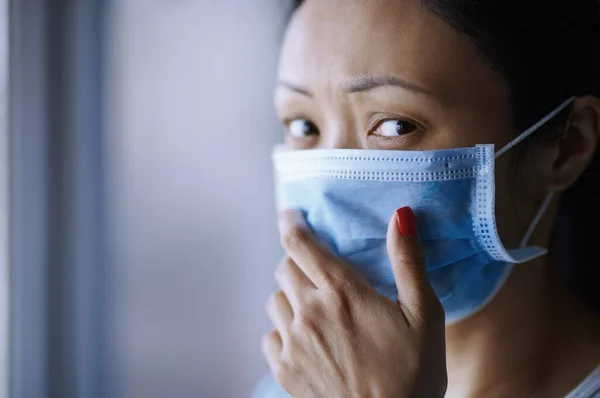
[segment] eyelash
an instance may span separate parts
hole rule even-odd
[[[298,117],[290,117],[282,120],[282,122],[285,128],[285,132],[286,136],[288,136],[294,139],[300,139],[297,137],[293,136],[290,132],[290,128],[291,124],[295,121],[305,121],[311,124],[316,129],[318,133],[317,135],[321,135],[318,127],[316,123],[312,122],[310,118],[305,117],[301,116],[296,116]],[[305,139],[311,137],[311,135],[307,136],[304,136]]]
[[[396,121],[408,123],[414,125],[416,129],[415,130],[403,135],[410,135],[413,133],[423,132],[426,128],[421,124],[409,118],[391,114],[374,113],[368,118],[367,125],[367,135],[374,135],[375,131],[380,128],[382,124],[391,121]],[[283,119],[282,122],[286,130],[286,134],[293,138],[300,139],[295,137],[289,133],[290,126],[294,121],[303,120],[313,125],[320,136],[320,132],[318,126],[309,118],[301,116],[291,117]],[[311,135],[307,136],[303,136],[310,139]],[[392,138],[390,137],[380,136],[383,138]],[[402,135],[397,136],[401,137]]]
[[[380,128],[383,123],[390,121],[398,121],[408,123],[413,125],[417,128],[412,132],[405,135],[408,135],[413,133],[422,132],[426,128],[421,124],[412,119],[393,114],[374,113],[370,115],[367,122],[367,126],[368,135],[372,135],[376,130]]]

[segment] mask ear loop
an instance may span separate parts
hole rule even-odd
[[[555,109],[533,125],[526,130],[516,138],[501,149],[496,152],[495,157],[496,159],[512,148],[533,133],[550,120],[554,117],[565,108],[571,104],[577,97],[571,97],[566,100]]]
[[[577,98],[573,96],[563,102],[555,109],[525,131],[516,138],[494,154],[496,159],[522,141],[554,117],[572,103]],[[546,197],[538,210],[522,240],[520,246],[521,248],[526,247],[538,224],[545,213],[555,195],[555,192],[550,192]]]
[[[520,248],[526,247],[538,224],[542,218],[553,199],[556,193],[552,191],[547,195],[535,216],[532,221],[520,244]]]

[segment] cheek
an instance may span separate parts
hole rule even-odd
[[[495,184],[496,188],[496,201],[495,212],[498,231],[504,245],[507,249],[518,248],[546,195],[540,192],[538,183],[539,177],[527,176],[522,169],[516,169],[514,162],[517,152],[510,152],[501,156],[496,162]],[[530,242],[529,245],[536,244],[544,246],[547,242]],[[539,225],[533,238],[538,235]]]
[[[518,247],[524,234],[522,218],[524,203],[523,195],[520,193],[518,179],[511,164],[511,157],[505,154],[496,161],[495,172],[495,212],[498,231],[504,245],[508,249],[513,249]]]

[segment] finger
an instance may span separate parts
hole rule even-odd
[[[387,243],[388,253],[394,275],[398,293],[398,300],[405,311],[405,315],[412,316],[413,319],[421,317],[423,310],[431,299],[433,292],[427,276],[425,257],[418,234],[415,215],[410,207],[399,208],[388,224]]]
[[[280,334],[275,330],[274,330],[263,336],[261,344],[262,353],[265,358],[272,373],[276,374],[280,363],[280,359],[283,346],[282,340]]]
[[[275,272],[275,277],[280,287],[285,294],[292,308],[294,313],[297,313],[304,297],[316,289],[314,285],[291,258],[286,256],[280,263]]]
[[[312,282],[318,289],[333,283],[344,277],[346,265],[337,260],[332,254],[319,243],[311,231],[304,218],[303,213],[295,210],[287,210],[282,213],[279,219],[279,227],[282,245],[291,259],[295,262],[302,271]]]
[[[271,294],[266,304],[266,311],[276,329],[282,334],[286,333],[293,320],[293,311],[285,295],[282,291],[278,291]]]

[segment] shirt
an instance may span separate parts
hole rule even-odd
[[[600,365],[579,385],[564,398],[600,398]],[[259,382],[252,393],[251,398],[292,398],[280,387],[271,374],[266,374]]]

